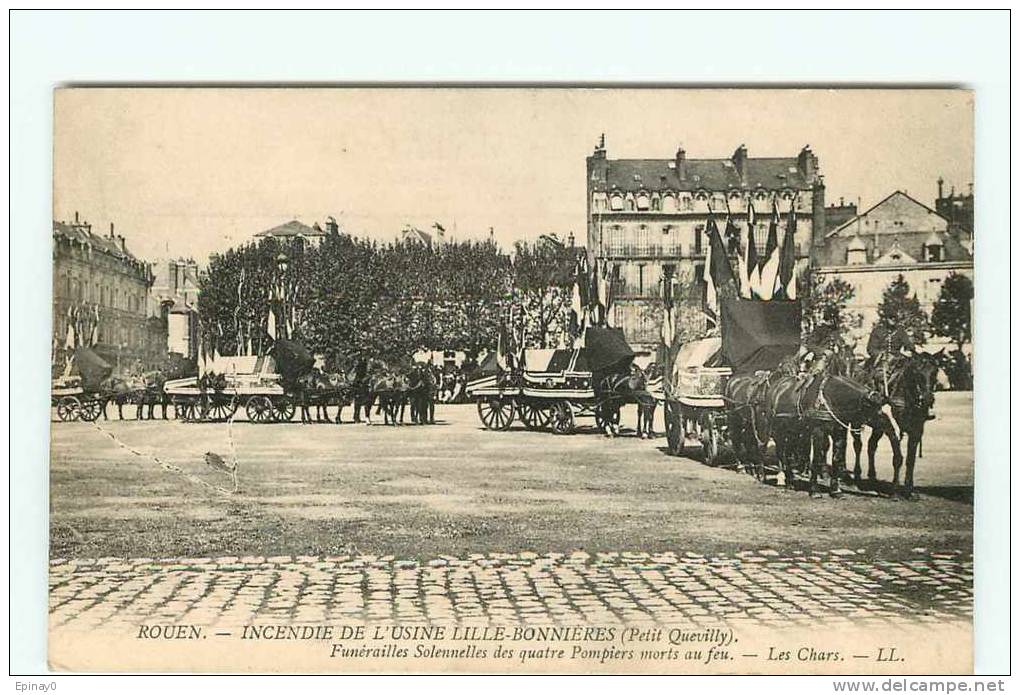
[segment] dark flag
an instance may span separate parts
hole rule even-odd
[[[770,300],[774,293],[780,262],[780,253],[778,241],[778,230],[780,219],[777,200],[773,198],[773,209],[763,258],[759,260],[760,266],[760,295],[763,300]]]
[[[793,300],[797,299],[796,276],[796,255],[795,236],[797,223],[794,204],[791,204],[780,259],[774,297],[780,299]]]
[[[706,293],[705,297],[706,311],[714,320],[718,315],[716,311],[719,295],[728,298],[736,297],[736,282],[718,229],[711,211],[706,226],[709,239],[709,244],[704,271],[704,280],[706,284]]]
[[[740,266],[741,296],[748,299],[756,297],[759,291],[760,279],[757,250],[755,238],[755,229],[756,221],[753,200],[749,198],[747,204],[747,228],[743,252],[740,258]]]

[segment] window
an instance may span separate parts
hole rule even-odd
[[[694,255],[701,255],[703,251],[702,252],[703,242],[703,238],[704,225],[697,225],[695,228],[695,232]]]
[[[610,209],[616,211],[620,211],[624,209],[623,199],[619,194],[611,196],[613,197],[610,200]]]
[[[638,210],[645,211],[650,208],[650,202],[649,198],[647,194],[641,193],[636,198],[636,206]]]
[[[623,253],[623,233],[622,228],[618,225],[612,225],[608,230],[608,237],[606,240],[606,252],[612,255],[618,255]]]
[[[635,239],[635,245],[634,252],[638,255],[647,255],[651,253],[650,246],[650,236],[648,227],[642,224],[638,227]]]
[[[942,254],[943,248],[941,244],[929,244],[924,247],[925,253],[925,260],[929,262],[942,262]]]
[[[637,285],[636,289],[638,295],[643,296],[645,292],[645,272],[646,268],[645,264],[638,264],[637,269]]]
[[[867,253],[866,249],[848,249],[846,253],[846,265],[863,265],[867,263]]]

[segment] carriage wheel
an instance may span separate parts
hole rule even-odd
[[[484,426],[488,429],[502,431],[509,429],[514,418],[514,404],[512,400],[495,396],[493,397],[480,399],[477,404],[478,414]]]
[[[224,421],[230,418],[237,411],[237,404],[232,400],[215,399],[204,406],[201,419],[208,421]]]
[[[551,409],[551,424],[553,432],[557,434],[570,434],[574,431],[575,425],[573,410],[569,401],[562,400],[555,402]]]
[[[74,396],[67,396],[60,398],[57,404],[57,413],[58,419],[65,422],[78,420],[80,413],[81,405],[79,400]]]
[[[684,447],[685,436],[681,411],[679,407],[675,405],[667,403],[664,413],[668,451],[672,455],[680,455]]]
[[[82,402],[79,413],[81,420],[88,422],[92,422],[98,419],[98,418],[102,412],[102,402],[97,399]]]
[[[551,419],[551,413],[545,406],[529,402],[519,402],[517,408],[519,417],[527,429],[532,430],[543,430],[549,426]]]
[[[277,422],[286,422],[291,421],[295,413],[295,404],[290,398],[282,397],[272,400],[272,412],[273,420]]]
[[[273,405],[269,397],[262,395],[255,395],[248,399],[245,409],[248,420],[254,423],[260,423],[269,422],[273,417]]]

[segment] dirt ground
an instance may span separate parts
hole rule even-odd
[[[842,499],[818,498],[761,485],[747,475],[703,465],[693,444],[684,458],[666,455],[664,436],[648,441],[629,436],[611,440],[591,431],[563,437],[514,428],[506,432],[483,431],[473,406],[438,406],[436,426],[331,425],[153,422],[53,423],[52,432],[51,495],[51,557],[173,557],[367,554],[417,559],[477,553],[666,550],[707,554],[767,548],[788,552],[849,548],[892,558],[916,548],[972,550],[973,450],[971,394],[940,393],[916,472],[919,499],[905,502],[850,488]],[[239,463],[240,493],[224,496],[198,481],[230,488],[229,477],[203,463],[207,450]],[[888,447],[880,448],[879,477],[889,481],[892,474]],[[624,412],[624,424],[634,424],[632,407]]]

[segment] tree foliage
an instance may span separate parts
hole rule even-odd
[[[929,329],[928,318],[904,276],[900,274],[887,286],[883,293],[882,299],[878,307],[878,322],[890,332],[894,332],[898,329],[902,328],[909,334],[915,345],[923,345],[926,341],[926,334]]]
[[[963,345],[971,341],[971,302],[974,295],[973,284],[967,276],[951,272],[941,287],[940,295],[934,305],[931,317],[931,329],[934,334],[949,339],[957,346],[957,350],[962,352]]]
[[[416,242],[380,243],[331,232],[316,249],[299,241],[284,243],[271,239],[245,245],[212,257],[203,281],[199,304],[202,338],[207,346],[215,345],[220,354],[259,353],[270,346],[269,317],[276,296],[283,292],[283,309],[293,336],[303,341],[314,352],[323,354],[330,368],[344,367],[363,355],[399,362],[421,349],[455,349],[476,356],[481,350],[494,348],[505,310],[514,299],[515,267],[494,242],[469,241],[432,245]],[[521,267],[521,280],[529,293],[539,294],[543,273],[551,272],[548,264],[536,263]],[[286,259],[286,271],[281,275],[280,254]]]
[[[799,294],[802,298],[802,343],[810,346],[839,348],[849,346],[852,330],[859,327],[861,323],[861,317],[847,308],[855,295],[855,289],[841,278],[835,277],[827,281],[821,274],[809,273],[804,278]]]
[[[577,253],[576,249],[567,246],[554,237],[544,237],[534,243],[520,241],[515,244],[513,271],[514,301],[520,305],[525,319],[525,344],[530,347],[548,348],[566,345],[569,331],[569,314],[574,265]]]

